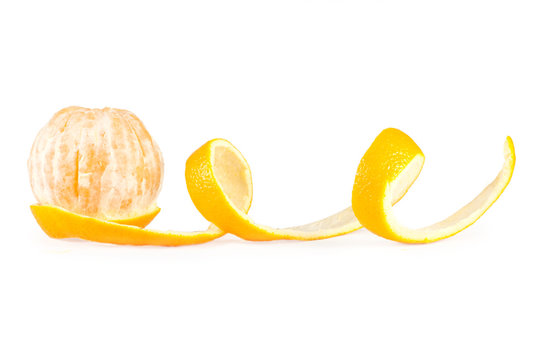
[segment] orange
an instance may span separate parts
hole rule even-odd
[[[387,239],[409,243],[425,243],[439,240],[455,234],[474,223],[500,196],[510,181],[515,167],[515,152],[512,140],[508,137],[505,144],[505,162],[498,176],[472,201],[449,218],[422,229],[409,229],[398,222],[392,212],[392,206],[403,197],[419,175],[424,162],[424,154],[409,136],[397,129],[385,129],[375,140],[362,159],[356,175],[350,207],[319,221],[304,225],[280,229],[258,224],[248,216],[253,190],[250,167],[241,153],[225,139],[214,139],[203,145],[188,158],[185,171],[187,187],[192,200],[203,216],[212,223],[207,230],[195,232],[162,231],[141,229],[160,211],[154,204],[161,186],[163,170],[162,159],[159,149],[137,117],[128,111],[107,108],[100,110],[71,107],[58,112],[39,134],[35,142],[28,162],[32,187],[39,203],[31,206],[32,213],[43,230],[53,238],[76,237],[93,241],[120,244],[174,246],[204,243],[217,238],[228,232],[247,240],[262,241],[282,239],[311,240],[327,238],[351,232],[363,227]]]
[[[192,232],[162,231],[145,229],[130,225],[120,224],[74,213],[52,205],[32,205],[31,210],[39,225],[46,234],[53,238],[78,238],[97,242],[124,245],[141,245],[174,246],[199,244],[207,242],[222,236],[223,232],[212,224],[206,231]]]
[[[92,109],[72,106],[58,111],[39,133],[33,144],[28,164],[31,186],[40,205],[54,205],[75,213],[104,220],[111,220],[145,226],[157,213],[156,200],[161,188],[163,176],[163,159],[158,146],[137,116],[130,111],[110,108]]]

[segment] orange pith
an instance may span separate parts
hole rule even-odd
[[[128,219],[154,212],[156,199],[160,190],[163,176],[163,162],[161,152],[139,119],[129,111],[109,108],[99,109],[90,109],[79,107],[68,107],[56,113],[48,123],[39,133],[33,145],[28,162],[31,183],[34,194],[40,204],[59,206],[73,212],[102,219]]]
[[[417,178],[424,162],[424,154],[411,138],[399,130],[395,129],[385,129],[375,140],[362,159],[357,172],[352,198],[354,212],[358,220],[369,230],[378,235],[391,240],[407,243],[427,243],[437,241],[453,235],[463,230],[478,220],[492,205],[501,195],[511,180],[516,160],[514,145],[511,138],[507,137],[504,147],[504,155],[505,159],[502,169],[494,180],[474,199],[448,218],[432,225],[419,229],[410,229],[399,223],[392,212],[392,199],[400,193],[405,192],[410,178]]]
[[[206,143],[192,154],[187,161],[186,172],[187,187],[192,200],[200,213],[209,221],[224,231],[234,234],[246,240],[259,241],[264,241],[284,239],[293,240],[315,240],[328,238],[350,233],[363,227],[353,214],[351,206],[330,216],[312,223],[286,228],[275,228],[255,223],[241,208],[248,208],[243,198],[234,194],[234,189],[244,189],[241,193],[252,193],[252,187],[250,183],[245,183],[236,175],[248,170],[248,164],[239,151],[227,141],[222,139],[216,139]],[[404,186],[405,191],[410,187],[414,179],[410,179]],[[394,198],[393,202],[398,202],[405,193],[404,191],[398,196]]]
[[[184,232],[162,231],[144,229],[134,226],[121,224],[73,213],[61,208],[49,205],[32,205],[31,210],[39,225],[47,235],[53,238],[71,238],[75,237],[96,242],[107,243],[122,245],[139,245],[172,246],[188,245],[199,244],[213,240],[225,234],[217,228],[211,225],[207,231],[193,232]]]

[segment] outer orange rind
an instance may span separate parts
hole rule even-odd
[[[385,129],[375,140],[362,159],[358,169],[353,190],[353,210],[358,220],[371,232],[388,239],[406,243],[427,243],[437,241],[453,235],[465,229],[479,219],[499,197],[510,182],[514,170],[516,158],[514,146],[511,138],[507,137],[504,148],[504,165],[494,181],[487,186],[477,197],[454,214],[446,219],[430,226],[419,229],[410,229],[400,224],[396,219],[392,210],[392,200],[406,187],[410,179],[415,179],[421,171],[424,161],[424,154],[411,138],[399,130],[395,129]]]
[[[117,244],[122,245],[148,245],[173,246],[199,244],[213,240],[225,234],[214,226],[210,226],[208,230],[199,232],[184,232],[160,231],[144,229],[134,226],[120,224],[73,213],[59,207],[48,205],[32,205],[31,210],[38,223],[47,235],[53,238],[79,238],[96,242]]]
[[[283,239],[294,240],[312,240],[328,238],[352,232],[362,227],[354,215],[351,206],[331,216],[309,224],[287,228],[279,229],[257,224],[248,216],[246,212],[241,210],[250,199],[246,194],[252,194],[252,187],[251,182],[247,183],[239,181],[243,173],[250,173],[247,162],[236,148],[226,140],[216,139],[206,143],[192,154],[187,161],[186,172],[186,180],[189,193],[193,202],[202,215],[208,220],[224,231],[234,234],[246,240],[263,241]],[[394,199],[395,203],[403,196],[414,180],[409,178],[407,183],[403,184],[403,191]],[[243,189],[241,184],[249,186]]]

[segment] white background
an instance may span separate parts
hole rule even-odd
[[[0,183],[2,233],[0,247],[0,359],[538,359],[538,238],[536,234],[536,122],[538,118],[538,3],[534,1],[188,1],[0,1],[0,142],[2,161]],[[502,147],[506,134],[514,138],[518,159],[514,179],[500,199],[476,224],[457,236],[426,246],[409,246],[385,240],[363,230],[338,238],[312,242],[279,241],[254,244],[229,235],[205,245],[172,248],[114,246],[78,240],[50,240],[36,224],[27,206],[34,202],[25,165],[35,135],[55,112],[68,105],[125,108],[138,115],[161,147],[165,161],[165,178],[158,204],[163,209],[150,228],[199,231],[208,225],[191,203],[184,182],[184,162],[191,152],[211,138],[225,137],[241,150],[252,167],[254,186],[253,218],[266,225],[287,226],[312,221],[349,206],[355,171],[362,155],[381,129],[394,126],[408,133],[426,153],[426,163],[420,178],[396,209],[402,222],[411,226],[426,225],[447,216],[471,199],[496,176],[502,164]]]

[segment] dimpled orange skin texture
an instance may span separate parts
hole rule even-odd
[[[28,162],[28,167],[32,190],[40,205],[55,205],[76,213],[104,220],[121,220],[156,212],[156,200],[161,188],[164,167],[161,151],[139,119],[130,111],[110,108],[94,109],[73,106],[63,109],[56,113],[40,132],[34,142]]]

